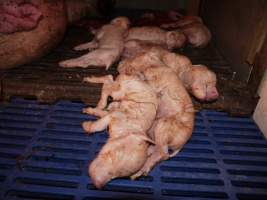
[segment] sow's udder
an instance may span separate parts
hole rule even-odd
[[[43,13],[39,10],[38,6],[32,3],[29,3],[29,1],[21,0],[7,0],[1,3],[0,4],[0,33],[4,33],[6,34],[21,31],[25,31],[33,29],[37,26],[40,19]]]

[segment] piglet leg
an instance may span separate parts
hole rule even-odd
[[[115,102],[115,101],[111,103],[110,103],[107,108],[108,111],[113,111],[119,108],[121,103],[119,102]]]
[[[148,158],[143,166],[138,172],[131,176],[131,179],[135,179],[143,175],[147,175],[155,165],[159,162],[163,160],[167,160],[169,158],[168,151],[168,147],[167,145],[164,147],[155,146],[154,150]],[[149,151],[148,153],[150,153]]]
[[[104,63],[99,59],[98,59],[95,51],[88,53],[83,56],[76,58],[63,61],[62,61],[58,64],[62,67],[67,68],[72,68],[77,67],[86,68],[91,65],[91,66],[96,65],[101,65],[101,67]]]
[[[101,131],[107,128],[108,124],[110,123],[111,117],[109,114],[101,118],[96,121],[91,121],[83,122],[82,125],[83,128],[88,134],[96,132]]]
[[[99,117],[103,117],[108,114],[108,112],[104,110],[101,109],[88,107],[89,108],[84,108],[83,111],[83,113]]]
[[[103,48],[99,48],[80,57],[63,61],[59,62],[60,67],[69,68],[79,67],[86,68],[89,66],[105,67],[107,69],[119,58],[120,54],[120,53],[118,50],[114,49]]]
[[[113,82],[114,82],[113,79],[112,75],[105,75],[107,76],[97,77],[87,77],[83,79],[85,82],[94,83],[103,83],[101,95],[101,97],[98,103],[96,108],[100,109],[104,109],[106,107],[107,103],[108,96],[109,96],[112,90]]]
[[[93,50],[98,48],[98,44],[94,39],[93,41],[86,43],[84,43],[74,47],[74,50],[78,51],[87,50]]]
[[[114,82],[113,77],[112,75],[105,75],[107,76],[95,77],[96,76],[86,77],[84,78],[83,81],[91,83],[97,83],[110,84]]]
[[[133,179],[138,177],[144,174],[144,175],[148,174],[151,169],[159,162],[167,159],[176,155],[187,141],[191,135],[192,131],[193,123],[194,116],[192,114],[193,112],[191,103],[187,106],[185,106],[184,114],[178,113],[172,117],[161,118],[154,122],[152,129],[153,132],[152,135],[155,141],[155,148],[151,155],[148,158],[146,162],[142,168],[132,177]],[[169,149],[174,150],[169,156]]]

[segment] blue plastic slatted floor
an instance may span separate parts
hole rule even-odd
[[[53,105],[39,105],[34,101],[15,99],[10,103],[0,105],[0,199],[14,199],[18,200],[25,199],[65,200],[112,199],[223,199],[267,199],[267,143],[258,129],[250,118],[232,118],[223,113],[208,111],[197,112],[195,128],[193,136],[182,152],[172,159],[161,163],[148,176],[135,181],[127,179],[118,179],[111,182],[101,191],[94,188],[87,174],[88,161],[91,161],[104,143],[107,137],[105,133],[89,136],[84,133],[80,125],[83,120],[95,119],[81,113],[84,104],[62,101]]]

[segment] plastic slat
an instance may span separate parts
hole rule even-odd
[[[81,103],[75,103],[67,101],[61,101],[52,105],[39,104],[33,100],[15,99],[9,104],[1,104],[0,121],[0,199],[7,200],[15,199],[20,200],[29,199],[82,200],[97,199],[95,200],[130,199],[208,199],[267,199],[267,143],[251,118],[233,118],[224,113],[212,111],[203,111],[196,113],[196,121],[192,137],[179,154],[167,161],[162,162],[146,177],[142,177],[134,181],[127,178],[116,179],[110,182],[101,190],[97,190],[92,184],[87,172],[89,162],[94,159],[96,154],[101,148],[108,136],[106,132],[99,133],[89,136],[82,130],[81,123],[86,120],[95,120],[95,117],[82,114],[82,109],[86,106]]]

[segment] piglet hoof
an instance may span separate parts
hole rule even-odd
[[[86,121],[88,122],[84,122],[83,121],[82,126],[86,133],[90,134],[93,133],[92,128],[92,126],[94,122],[90,121]]]
[[[68,61],[61,61],[60,63],[59,61],[59,66],[64,67],[64,68],[71,67]]]
[[[87,114],[87,108],[83,108],[82,110],[82,114],[83,113]]]
[[[92,108],[83,108],[82,111],[82,113],[87,114],[91,114],[92,112]]]
[[[65,68],[73,68],[77,66],[73,65],[73,63],[68,61],[61,61],[63,62],[59,62],[59,66]]]
[[[83,82],[91,83],[95,83],[94,78],[93,76],[87,76],[89,77],[84,77],[83,80]]]
[[[90,77],[84,77],[83,80],[83,82],[89,82],[90,83],[92,78]]]
[[[86,63],[78,61],[75,59],[69,59],[71,60],[67,60],[59,62],[59,66],[60,66],[64,68],[76,68],[74,67],[86,68],[88,65]]]
[[[84,49],[79,46],[77,46],[73,48],[73,50],[78,51],[83,51]]]
[[[107,63],[105,66],[105,70],[108,70],[112,64],[113,63]]]
[[[143,171],[141,170],[139,171],[130,177],[131,180],[134,180],[138,178],[143,175]]]

